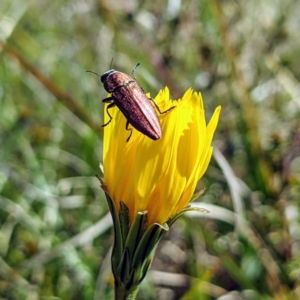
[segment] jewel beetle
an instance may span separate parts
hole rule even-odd
[[[174,108],[173,106],[167,110],[162,112],[159,107],[153,99],[147,97],[143,89],[138,84],[136,81],[135,70],[139,67],[140,63],[138,63],[134,68],[132,72],[133,78],[130,76],[114,69],[110,69],[101,76],[93,71],[86,71],[99,75],[106,91],[111,94],[111,96],[102,100],[103,103],[109,103],[106,109],[106,112],[110,118],[108,122],[102,125],[103,128],[108,125],[113,119],[108,110],[116,105],[126,118],[126,130],[131,131],[126,141],[128,142],[131,137],[133,129],[129,127],[129,123],[136,129],[153,140],[161,139],[162,135],[162,131],[160,123],[154,107],[155,107],[160,114],[165,113]]]

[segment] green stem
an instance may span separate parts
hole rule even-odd
[[[126,289],[125,286],[121,285],[120,287],[116,281],[115,284],[115,300],[135,300],[138,292],[139,286],[135,286],[130,289],[131,290]]]

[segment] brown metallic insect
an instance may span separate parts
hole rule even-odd
[[[162,132],[160,123],[151,101],[160,114],[166,113],[175,107],[172,107],[162,113],[154,100],[154,99],[147,97],[144,91],[137,83],[134,71],[137,69],[140,64],[139,62],[132,71],[133,78],[126,74],[118,71],[114,69],[110,69],[101,76],[93,71],[86,71],[99,75],[106,91],[112,94],[112,96],[101,100],[105,103],[110,103],[105,110],[110,118],[108,122],[102,125],[102,127],[107,126],[113,119],[109,112],[110,108],[117,106],[123,114],[127,120],[126,125],[126,130],[130,130],[130,134],[126,141],[129,142],[133,129],[129,128],[129,124],[145,135],[154,140],[156,140],[162,137]]]

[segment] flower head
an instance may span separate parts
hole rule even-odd
[[[121,202],[125,204],[129,213],[129,222],[132,222],[137,213],[147,211],[147,226],[155,223],[164,224],[173,216],[178,213],[188,205],[196,188],[197,183],[206,171],[212,155],[212,149],[211,142],[217,125],[221,106],[217,107],[209,123],[206,125],[205,114],[201,94],[188,89],[182,98],[176,101],[170,101],[169,89],[165,88],[156,96],[155,100],[162,112],[175,105],[174,109],[164,114],[158,114],[162,128],[163,135],[161,139],[154,141],[134,129],[130,141],[126,142],[129,133],[126,129],[126,119],[116,106],[110,110],[113,120],[104,130],[104,147],[103,154],[104,180],[108,194],[113,201],[119,213]],[[105,124],[109,117],[105,113]]]

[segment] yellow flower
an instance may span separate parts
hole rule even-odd
[[[188,89],[182,98],[174,102],[170,101],[169,89],[165,88],[159,92],[155,99],[162,112],[175,105],[174,109],[164,114],[158,114],[160,121],[163,135],[161,139],[154,141],[134,129],[130,140],[126,143],[129,133],[125,128],[126,119],[116,106],[109,111],[113,118],[112,122],[104,128],[104,144],[103,155],[104,181],[108,193],[114,202],[119,212],[121,200],[128,207],[130,223],[138,212],[148,211],[147,218],[148,226],[154,223],[164,224],[175,214],[187,206],[193,195],[197,183],[206,171],[212,155],[212,149],[211,142],[217,125],[221,107],[217,107],[208,125],[206,124],[205,115],[201,94]],[[109,121],[106,112],[104,122]]]

